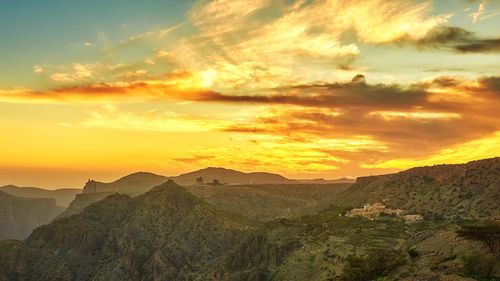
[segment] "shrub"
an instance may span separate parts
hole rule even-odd
[[[457,232],[458,235],[466,239],[483,242],[494,256],[497,256],[500,244],[500,223],[496,222],[489,222],[489,223],[477,225],[470,225],[462,226]]]
[[[409,248],[407,252],[409,256],[413,259],[419,256],[421,254],[414,248]]]
[[[478,279],[487,278],[491,276],[493,272],[495,266],[496,260],[494,256],[490,255],[467,254],[461,257],[464,263],[464,267],[466,275],[469,276],[475,277]]]
[[[392,250],[378,249],[371,252],[364,256],[357,256],[351,255],[346,258],[346,263],[342,275],[340,276],[340,280],[347,281],[362,281],[371,280],[388,275],[391,271],[404,264],[404,258],[400,251]]]
[[[456,259],[457,258],[457,254],[451,254],[443,258],[443,262],[451,261]]]

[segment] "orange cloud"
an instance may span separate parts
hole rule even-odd
[[[487,77],[472,81],[463,80],[456,78],[443,77],[426,82],[419,83],[405,89],[397,86],[369,85],[364,84],[355,86],[342,84],[301,86],[284,89],[295,92],[295,96],[251,97],[247,99],[271,105],[253,120],[246,122],[239,122],[225,129],[234,132],[278,136],[289,141],[303,141],[319,139],[328,139],[349,138],[364,136],[375,140],[385,147],[384,153],[375,153],[373,147],[366,147],[368,157],[362,161],[376,163],[404,155],[409,159],[423,159],[447,148],[490,136],[500,130],[500,113],[498,109],[500,105],[500,77]],[[361,150],[351,154],[348,150],[325,146],[321,150],[344,159],[352,159],[364,154]],[[304,94],[310,91],[314,93],[311,98]],[[459,99],[456,98],[456,92],[460,93]]]
[[[115,102],[131,101],[136,100],[160,99],[169,98],[185,100],[205,100],[216,94],[207,88],[211,86],[215,73],[210,69],[197,73],[193,73],[181,70],[172,71],[161,80],[147,80],[128,82],[94,83],[56,88],[51,90],[42,91],[38,91],[22,88],[16,88],[9,90],[0,90],[0,101],[9,102],[87,102],[100,102],[104,101]]]

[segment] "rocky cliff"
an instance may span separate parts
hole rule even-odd
[[[27,198],[19,197],[0,191],[0,240],[5,239],[24,239],[36,228],[42,225],[50,222],[66,208],[57,206],[54,198]]]

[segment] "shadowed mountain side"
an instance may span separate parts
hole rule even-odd
[[[75,199],[70,203],[69,207],[56,218],[56,219],[68,217],[80,213],[84,209],[93,203],[100,201],[108,196],[114,194],[111,192],[99,192],[95,193],[87,193],[77,194]]]
[[[34,187],[20,187],[12,185],[8,185],[6,186],[0,187],[0,191],[4,191],[5,192],[19,197],[34,198],[55,198],[57,206],[68,207],[71,201],[75,200],[75,195],[83,191],[80,189],[75,189],[71,188],[65,189],[50,190]]]
[[[104,183],[91,180],[87,181],[83,189],[83,193],[77,194],[75,198],[64,212],[60,214],[58,218],[64,218],[78,213],[91,204],[95,202],[99,201],[112,194],[115,193],[125,194],[131,196],[138,196],[150,190],[154,187],[165,183],[168,179],[167,177],[147,172],[138,172],[136,173],[130,174],[110,183]]]
[[[330,205],[338,193],[348,188],[350,184],[265,184],[261,185],[233,185],[221,187],[203,186],[186,186],[185,189],[206,201],[224,210],[239,213],[255,220],[261,221],[265,221],[279,217],[286,217],[309,214],[320,210]],[[59,218],[66,217],[76,214],[92,203],[96,202],[111,194],[110,192],[99,192],[95,193],[86,193],[78,194],[67,210],[60,215]],[[122,189],[127,190],[126,186]]]
[[[208,202],[228,211],[235,211],[254,219],[264,221],[277,217],[308,214],[328,206],[328,201],[335,194],[348,187],[349,183],[325,184],[330,181],[321,179],[309,180],[309,184],[303,184],[299,181],[287,179],[277,174],[261,173],[245,173],[223,168],[208,168],[171,178],[176,182],[185,183],[185,188]],[[168,178],[163,176],[145,172],[138,172],[126,176],[110,183],[103,183],[90,180],[86,183],[82,194],[78,194],[67,210],[58,217],[66,217],[77,213],[92,203],[100,200],[113,193],[118,193],[137,196],[166,181]],[[195,185],[200,177],[206,182],[211,182],[217,178],[221,183],[231,183],[220,188],[203,184]],[[248,182],[248,185],[236,185],[237,182]],[[265,184],[257,184],[260,182],[276,182]],[[315,185],[311,182],[321,182]]]
[[[0,191],[0,240],[7,239],[24,239],[36,228],[42,225],[50,222],[65,209],[58,206],[53,198],[27,198],[19,197]]]
[[[366,203],[383,202],[390,207],[407,210],[411,213],[416,213],[433,217],[460,218],[498,218],[500,214],[500,157],[469,162],[465,164],[447,165],[439,165],[413,168],[408,170],[393,174],[364,177],[358,178],[355,184],[340,194],[335,201],[336,204],[347,206],[360,206]]]
[[[200,280],[208,280],[204,275],[231,249],[257,225],[246,218],[221,211],[204,202],[173,182],[169,181],[134,199],[126,195],[114,194],[97,203],[91,205],[79,214],[59,220],[35,230],[29,238],[14,247],[12,251],[3,254],[4,272],[0,272],[0,279],[19,280],[193,280],[195,276]]]
[[[190,192],[208,202],[225,210],[242,214],[252,219],[263,221],[267,221],[279,217],[288,217],[305,215],[314,213],[329,206],[338,193],[348,188],[352,184],[263,184],[261,185],[247,185],[229,186],[221,188],[217,188],[206,186],[190,186],[185,188]]]

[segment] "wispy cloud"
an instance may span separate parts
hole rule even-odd
[[[499,15],[500,13],[498,10],[493,10],[487,11],[486,4],[487,6],[488,1],[486,0],[484,1],[483,1],[478,5],[476,10],[470,13],[469,16],[471,19],[473,23],[477,23],[478,21],[485,20],[492,17]]]
[[[0,102],[23,103],[94,103],[108,103],[114,106],[91,111],[82,120],[66,125],[105,130],[194,133],[199,132],[214,132],[232,139],[230,145],[199,146],[172,161],[181,165],[208,165],[212,164],[263,169],[272,167],[278,170],[317,171],[349,170],[358,173],[372,169],[392,168],[416,161],[427,163],[461,155],[484,139],[486,156],[498,142],[500,97],[500,79],[497,72],[474,80],[450,76],[426,78],[412,77],[410,82],[397,81],[388,83],[358,73],[370,73],[370,67],[362,64],[367,49],[407,47],[411,50],[448,52],[456,57],[471,53],[494,53],[500,51],[500,39],[449,25],[450,14],[433,14],[432,1],[338,0],[307,1],[235,0],[197,2],[187,14],[185,22],[170,27],[158,28],[131,36],[115,44],[101,31],[99,43],[89,43],[89,47],[103,47],[102,56],[95,61],[77,62],[61,65],[37,64],[31,69],[47,87],[38,89],[16,88],[0,90]],[[207,115],[181,113],[174,110],[140,110],[120,107],[122,103],[145,102],[160,101],[174,107],[183,105],[252,108],[252,114],[242,114],[237,118],[235,112]],[[474,23],[493,16],[496,12],[488,11],[486,1],[470,14]]]
[[[153,110],[136,112],[124,111],[114,106],[108,106],[96,111],[91,112],[89,117],[80,122],[72,124],[66,123],[63,125],[72,126],[78,126],[94,128],[100,128],[133,131],[171,132],[204,132],[214,130],[218,130],[226,126],[230,122],[212,118],[208,116],[197,116],[177,113],[172,111],[165,111]]]

